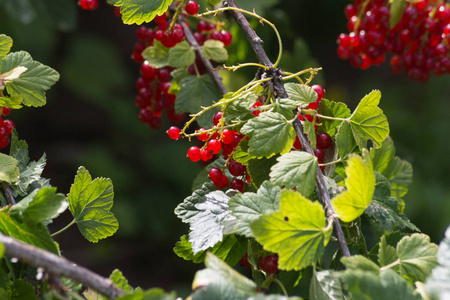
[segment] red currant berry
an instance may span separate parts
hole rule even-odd
[[[171,76],[170,73],[169,69],[165,68],[158,70],[157,77],[160,82],[164,82],[169,80]]]
[[[156,16],[154,19],[155,22],[159,25],[161,25],[165,23],[167,18],[166,14],[164,12],[164,14],[160,16]]]
[[[222,37],[221,41],[223,42],[225,47],[230,45],[232,41],[232,37],[231,33],[225,30],[222,30],[221,33],[222,33]]]
[[[249,173],[246,173],[246,180],[250,185],[252,183],[251,180]]]
[[[251,270],[251,266],[249,262],[248,261],[248,256],[247,251],[239,261],[239,264],[243,267],[248,270]]]
[[[320,101],[324,96],[325,91],[322,86],[318,85],[314,85],[310,87],[317,93],[318,96],[317,99]]]
[[[8,145],[10,140],[9,136],[5,136],[4,138],[0,139],[0,148],[4,148]]]
[[[9,114],[12,110],[12,108],[7,107],[3,107],[1,113],[1,115],[5,116],[9,115]]]
[[[213,122],[215,126],[217,126],[222,118],[223,114],[221,111],[219,112],[217,112],[213,117]]]
[[[82,9],[87,10],[96,10],[98,7],[98,0],[79,0],[78,4]]]
[[[302,146],[299,140],[298,136],[296,136],[295,143],[294,141],[293,147],[298,150],[301,150],[302,148]]]
[[[199,9],[199,5],[194,1],[188,1],[185,7],[185,10],[187,14],[191,15],[195,15],[197,14]]]
[[[325,152],[320,148],[316,148],[314,151],[314,155],[316,156],[318,160],[323,160],[323,159],[325,156]]]
[[[179,138],[180,136],[180,129],[178,127],[174,126],[170,127],[167,131],[167,135],[168,134],[170,138],[175,140]]]
[[[171,122],[175,124],[181,123],[185,118],[185,113],[177,114],[173,108],[174,107],[171,107],[167,110],[166,115],[167,119]]]
[[[146,79],[151,82],[151,80],[152,82],[157,74],[158,70],[149,65],[147,61],[145,61],[141,66],[140,70],[140,74]]]
[[[242,180],[238,179],[234,179],[230,184],[230,188],[237,190],[241,192],[243,192],[245,188],[245,184]]]
[[[189,159],[193,162],[196,162],[200,160],[201,158],[200,151],[199,147],[195,146],[191,147],[190,147],[187,154],[188,154]]]
[[[8,134],[11,134],[12,133],[12,129],[15,128],[15,123],[14,125],[13,121],[9,120],[4,120],[3,124],[1,125],[6,129]]]
[[[152,119],[151,117],[149,124],[152,129],[158,129],[162,126],[162,122],[160,118],[158,117],[153,117]]]
[[[233,131],[226,129],[225,128],[222,132],[222,136],[221,137],[222,143],[226,144],[230,144],[234,142],[235,140],[235,135]]]
[[[210,139],[207,144],[207,148],[211,153],[215,154],[219,153],[222,148],[222,143],[216,139]]]
[[[213,155],[208,149],[205,148],[200,150],[201,160],[203,161],[207,161],[211,159],[212,159]]]
[[[201,134],[196,137],[201,141],[205,141],[208,140],[209,136],[210,135],[206,132],[205,132]],[[198,131],[199,133],[207,130],[203,128],[200,128]]]
[[[212,182],[217,183],[215,182],[220,182],[223,176],[224,176],[222,171],[218,168],[214,168],[210,169],[210,170],[208,174]]]
[[[260,269],[267,273],[273,274],[274,273],[278,272],[278,255],[276,254],[272,254],[264,256],[260,259],[259,264]]]
[[[242,175],[246,170],[246,166],[234,160],[231,160],[228,165],[228,169],[231,175],[236,176],[236,177]]]
[[[327,149],[331,146],[332,142],[332,140],[329,134],[327,133],[319,133],[316,138],[317,147],[323,149]]]

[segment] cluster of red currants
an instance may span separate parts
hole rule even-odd
[[[278,272],[278,255],[276,254],[269,254],[258,258],[258,269],[262,270],[266,273],[269,274],[273,274]],[[239,259],[239,264],[245,268],[245,269],[250,270],[252,269],[250,264],[248,260],[248,255],[246,252],[240,260]]]
[[[411,79],[424,82],[428,80],[431,73],[439,76],[450,72],[450,58],[448,54],[450,50],[450,9],[448,5],[435,0],[423,0],[415,3],[409,2],[397,24],[392,29],[389,24],[390,10],[385,0],[354,0],[354,4],[346,5],[345,12],[348,22],[349,34],[340,34],[337,41],[338,45],[337,52],[340,59],[349,59],[352,66],[356,68],[366,69],[373,65],[377,66],[386,59],[386,53],[393,53],[390,63],[394,74],[399,73],[403,68]]]
[[[10,113],[12,109],[10,108],[4,107],[0,107],[0,148],[4,148],[9,145],[10,140],[10,136],[12,132],[12,129],[15,128],[15,124],[10,120],[5,120],[1,117],[6,116]]]

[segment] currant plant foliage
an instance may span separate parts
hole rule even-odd
[[[412,165],[396,156],[387,118],[380,107],[381,91],[374,90],[365,95],[353,111],[344,103],[325,98],[325,89],[313,82],[321,68],[288,71],[277,68],[282,57],[281,40],[275,26],[261,16],[218,1],[209,1],[217,10],[208,12],[194,1],[142,0],[108,0],[109,4],[118,7],[124,24],[140,24],[154,20],[156,28],[139,27],[133,57],[141,66],[140,77],[136,83],[140,120],[155,129],[162,126],[160,115],[165,108],[168,119],[177,123],[186,121],[182,128],[171,126],[167,132],[171,139],[198,139],[198,144],[189,148],[186,155],[192,162],[203,161],[207,166],[193,179],[192,194],[176,207],[175,214],[190,228],[175,245],[174,252],[183,259],[205,264],[206,268],[198,271],[193,281],[193,291],[188,299],[296,300],[301,299],[427,299],[447,299],[449,290],[445,280],[449,278],[449,230],[439,248],[406,217],[404,197],[412,180]],[[5,193],[0,193],[0,233],[59,255],[60,250],[52,237],[75,224],[87,241],[96,242],[114,234],[118,228],[118,221],[111,212],[114,194],[111,179],[95,178],[83,167],[79,168],[68,195],[57,193],[49,180],[41,177],[45,162],[45,155],[37,162],[29,160],[27,144],[12,130],[10,154],[0,154],[0,179]],[[228,92],[211,70],[220,63],[226,63],[232,37],[215,18],[220,18],[222,12],[246,14],[271,27],[279,38],[280,52],[276,63],[246,63],[222,67],[230,72],[252,66],[259,69],[252,81],[233,92]],[[45,92],[60,78],[56,71],[35,61],[24,51],[9,53],[12,39],[0,34],[0,99],[2,107],[16,108],[45,105]],[[34,282],[40,281],[39,270],[20,262],[20,273],[10,257],[5,257],[0,272],[0,295],[8,299],[21,298],[36,299]],[[120,271],[115,270],[109,278],[121,292],[112,299],[176,299],[175,292],[167,293],[157,288],[146,290],[132,288]],[[103,297],[94,288],[84,289],[71,279],[64,279],[65,295],[45,280],[35,288],[46,298],[98,299]],[[68,208],[74,219],[60,231],[51,234],[46,226]],[[398,7],[407,5],[403,0],[393,1],[389,15],[393,23],[399,23]],[[90,1],[79,1],[83,9],[92,9]],[[371,1],[362,3],[364,13]],[[6,245],[0,244],[0,256],[5,250]]]

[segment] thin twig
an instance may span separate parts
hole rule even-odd
[[[333,228],[343,256],[350,256],[350,254],[342,228],[331,204],[330,198],[323,175],[319,167],[317,167],[316,181],[325,211],[327,218],[332,217],[333,219]],[[247,20],[240,12],[231,9],[230,13],[247,37],[258,58],[261,63],[270,68],[273,66],[262,46],[263,44],[262,40],[257,36],[255,32],[251,27]],[[293,122],[293,126],[304,150],[310,154],[315,155],[307,138],[304,134],[302,125],[299,119],[298,118]],[[288,95],[279,77],[275,76],[268,84],[274,85],[271,90],[276,92],[276,96],[280,98],[287,98]],[[224,1],[224,5],[232,7],[236,7],[234,0]]]
[[[9,204],[13,205],[17,203],[16,202],[13,194],[11,188],[7,182],[3,181],[2,180],[1,185],[2,187],[6,198]]]
[[[25,263],[33,266],[37,268],[43,268],[47,272],[57,277],[64,276],[69,278],[86,286],[111,299],[114,299],[126,293],[119,288],[109,279],[101,276],[64,258],[34,246],[18,241],[13,238],[0,233],[0,241],[4,246],[5,250],[4,255],[8,257],[14,257]]]

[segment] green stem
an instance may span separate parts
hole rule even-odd
[[[340,159],[330,162],[326,163],[322,163],[318,165],[320,166],[326,166],[339,163],[343,161],[342,160],[340,157]]]
[[[398,258],[397,260],[387,265],[380,268],[380,272],[382,272],[386,270],[396,266],[400,264],[400,260]]]
[[[348,119],[346,118],[340,118],[327,116],[316,113],[316,114],[313,115],[316,116],[322,119],[326,119],[340,121],[348,121]]]
[[[300,82],[304,83],[303,82],[301,79],[297,78],[300,75],[307,73],[317,74],[318,71],[322,70],[322,68],[310,68],[308,69],[307,69],[294,73],[287,72],[283,72],[283,76],[285,74],[289,76],[286,76],[281,79],[283,80],[288,80],[294,78],[296,78],[301,81]]]
[[[73,219],[69,224],[60,230],[52,234],[51,233],[51,237],[55,236],[61,233],[67,229],[71,226],[76,223],[75,219]]]
[[[270,283],[274,282],[278,284],[282,291],[285,296],[288,296],[288,293],[282,282],[276,278],[272,277],[268,278],[263,282],[263,283],[261,287],[264,288],[268,289],[270,285]]]
[[[198,15],[201,16],[212,14],[216,15],[219,12],[227,11],[231,10],[240,12],[254,17],[267,24],[272,27],[277,37],[279,45],[279,53],[276,61],[273,65],[273,69],[277,67],[281,60],[283,48],[281,37],[275,25],[266,19],[255,13],[250,12],[236,7],[224,7],[219,9],[203,13],[204,14]]]
[[[242,63],[244,64],[239,64],[236,66],[231,66],[229,67],[225,66],[222,68],[227,69],[228,69],[234,72],[235,71],[243,67],[252,66],[254,66],[268,70],[269,70],[269,68],[261,64],[257,63]]]
[[[184,6],[186,0],[182,0],[179,4],[175,12],[170,25],[168,29],[167,30],[169,33],[172,30],[180,13],[181,13],[182,9]]]

